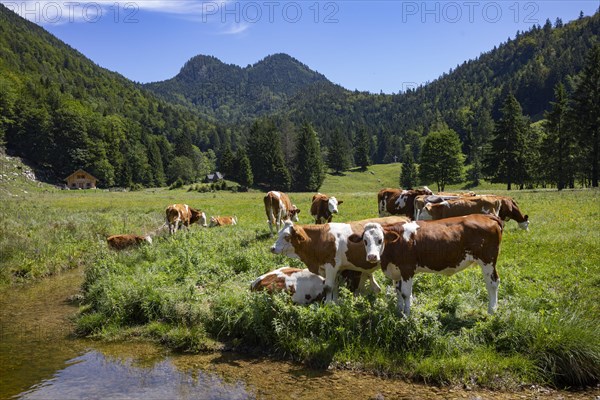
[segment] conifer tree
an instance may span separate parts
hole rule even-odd
[[[322,184],[324,179],[323,162],[321,156],[320,144],[316,133],[310,124],[304,123],[299,132],[296,143],[296,156],[295,163],[296,167],[294,176],[295,180],[294,185],[294,190],[312,192],[318,191]]]
[[[233,160],[234,178],[240,185],[246,189],[253,185],[254,181],[251,165],[247,155],[244,149],[240,148],[236,153],[235,159]]]
[[[248,141],[248,156],[250,160],[255,182],[266,185],[268,189],[289,190],[291,183],[291,176],[285,163],[281,146],[279,134],[273,121],[268,118],[262,118],[255,121],[250,130]]]
[[[232,174],[233,170],[234,156],[229,143],[224,144],[222,147],[221,152],[219,160],[219,169],[226,177]]]
[[[580,149],[581,149],[580,168],[586,178],[590,179],[592,187],[598,187],[599,173],[600,131],[600,44],[596,44],[593,49],[589,51],[583,70],[580,75],[580,79],[573,96],[573,100],[572,123],[575,129]]]
[[[545,117],[547,121],[545,125],[546,135],[542,145],[542,155],[544,159],[545,170],[544,173],[548,179],[557,185],[558,190],[561,190],[568,185],[572,187],[574,184],[573,169],[572,171],[574,151],[572,138],[568,129],[567,117],[568,113],[568,100],[564,84],[560,83],[555,88],[555,102],[551,102],[552,110],[546,113]]]
[[[357,137],[355,143],[355,159],[356,165],[360,167],[361,169],[366,170],[371,163],[369,155],[370,153],[370,138],[367,131],[366,127],[362,126],[358,131]]]
[[[492,182],[503,183],[507,183],[507,190],[511,190],[513,182],[523,186],[528,176],[527,170],[526,147],[525,139],[527,135],[528,123],[526,119],[522,114],[522,110],[520,105],[514,95],[510,94],[506,97],[501,111],[502,116],[496,125],[495,136],[491,144],[491,148],[486,158],[485,173],[490,177]]]
[[[346,170],[350,167],[350,148],[347,137],[337,128],[332,134],[331,143],[328,150],[327,161],[327,166],[336,173],[339,174]]]
[[[416,164],[415,164],[411,149],[407,146],[403,155],[403,160],[399,183],[401,188],[412,188],[416,186],[418,177]]]

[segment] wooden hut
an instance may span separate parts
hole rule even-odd
[[[67,187],[70,189],[95,189],[98,179],[93,176],[87,172],[81,169],[79,169],[69,176],[64,179],[67,183]]]

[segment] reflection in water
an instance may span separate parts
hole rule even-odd
[[[69,366],[57,372],[53,378],[44,381],[16,397],[23,399],[81,399],[85,398],[140,399],[246,399],[255,397],[242,381],[231,383],[224,382],[218,375],[197,370],[181,372],[167,359],[148,368],[134,365],[132,359],[121,360],[110,358],[97,351],[89,351],[83,355],[69,361]]]

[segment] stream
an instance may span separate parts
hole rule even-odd
[[[83,279],[82,270],[75,270],[31,284],[14,286],[0,290],[0,398],[31,399],[252,399],[401,399],[583,399],[600,400],[600,389],[583,392],[557,391],[535,387],[511,393],[436,387],[396,380],[379,378],[368,374],[350,371],[314,371],[294,363],[274,361],[266,358],[249,357],[230,352],[212,354],[186,355],[175,354],[147,342],[107,343],[74,338],[72,334],[73,326],[70,319],[78,309],[67,300],[76,293]]]

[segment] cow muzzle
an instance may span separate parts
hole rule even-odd
[[[367,261],[371,263],[375,263],[379,262],[380,259],[378,254],[368,254],[367,257]]]
[[[276,246],[272,246],[270,249],[271,253],[276,254],[278,254]]]

